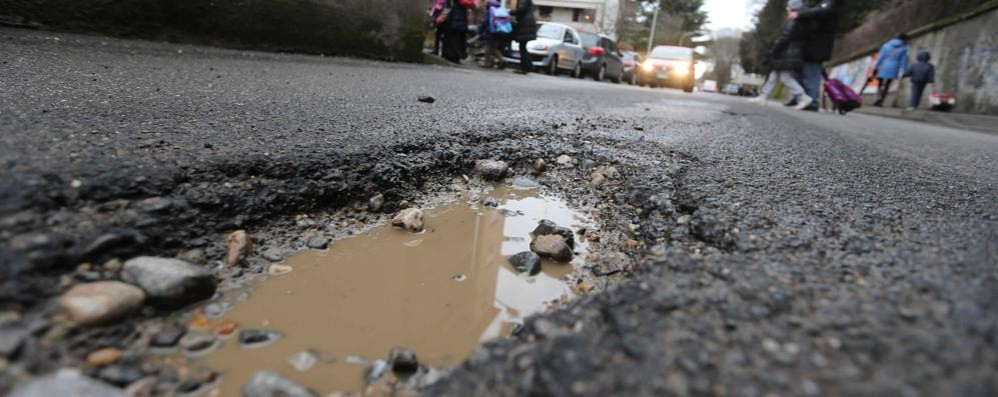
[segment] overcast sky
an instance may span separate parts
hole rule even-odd
[[[754,12],[752,4],[753,0],[705,0],[705,8],[709,15],[710,21],[707,26],[708,30],[713,31],[730,28],[738,29],[744,31],[750,28]]]

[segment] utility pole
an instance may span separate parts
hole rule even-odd
[[[657,22],[659,11],[661,4],[658,2],[656,2],[654,14],[648,43],[647,53],[646,55],[651,53],[653,46]]]

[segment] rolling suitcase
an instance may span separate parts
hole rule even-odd
[[[834,111],[838,111],[841,116],[849,112],[862,107],[862,98],[847,85],[837,79],[830,79],[826,73],[824,73],[825,80],[824,87],[825,93],[832,103]]]

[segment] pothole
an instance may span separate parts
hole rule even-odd
[[[239,328],[207,355],[189,358],[191,366],[205,366],[223,374],[211,395],[238,396],[242,386],[259,370],[275,371],[318,392],[360,392],[364,388],[367,368],[383,367],[392,347],[403,347],[415,353],[421,364],[432,367],[455,367],[483,342],[508,336],[527,316],[544,311],[574,296],[573,290],[562,278],[583,265],[587,250],[585,239],[574,233],[587,225],[586,219],[559,199],[537,195],[536,191],[499,188],[474,203],[457,202],[425,210],[425,231],[413,234],[387,225],[375,227],[357,236],[337,241],[324,251],[304,251],[288,258],[280,265],[289,266],[292,271],[271,278],[250,290],[228,294],[219,305],[232,308],[203,326],[208,329],[235,323]],[[571,229],[575,243],[573,260],[561,263],[544,259],[539,273],[520,272],[512,266],[508,258],[531,249],[531,234],[543,219]],[[251,348],[241,346],[239,332],[268,331],[280,337],[275,343]]]

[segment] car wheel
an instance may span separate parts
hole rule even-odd
[[[688,86],[683,89],[684,92],[688,93],[692,93],[694,91],[694,87],[692,86]]]
[[[603,81],[605,77],[606,70],[606,66],[605,65],[601,65],[597,72],[593,75],[593,80],[596,81]]]
[[[546,74],[554,76],[558,76],[558,65],[559,59],[557,55],[555,55],[552,59],[548,69],[546,72]]]
[[[614,84],[619,84],[622,82],[623,78],[623,72],[622,70],[618,72],[611,80]]]
[[[576,63],[574,67],[572,72],[571,77],[577,78],[581,78],[583,73],[581,67],[581,63]]]

